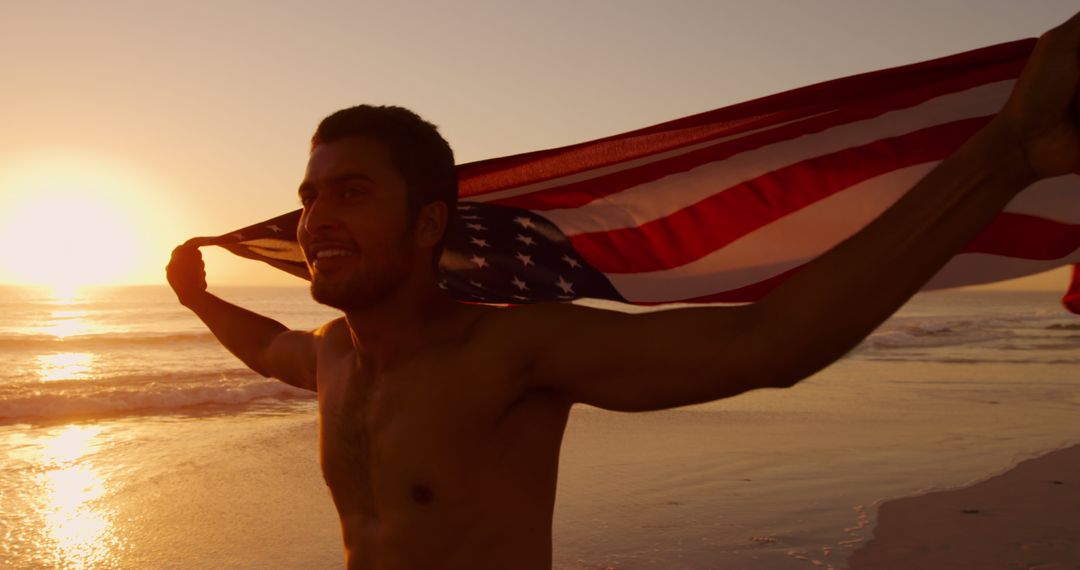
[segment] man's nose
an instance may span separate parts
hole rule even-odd
[[[320,197],[316,197],[306,208],[304,213],[302,226],[305,231],[310,234],[314,234],[321,230],[333,229],[337,227],[338,220],[333,207],[325,198]]]

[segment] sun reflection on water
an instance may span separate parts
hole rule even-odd
[[[76,335],[84,334],[91,332],[92,326],[86,318],[89,315],[87,310],[59,309],[51,311],[49,324],[45,327],[44,332],[60,339],[64,339]]]
[[[38,376],[41,381],[82,380],[90,377],[91,366],[95,355],[91,353],[81,353],[65,352],[37,356],[38,368]]]
[[[54,545],[56,557],[70,565],[93,566],[107,558],[108,550],[102,540],[110,529],[110,524],[105,512],[94,508],[93,502],[104,494],[103,482],[96,470],[90,467],[75,466],[52,471],[42,474],[47,503],[44,511],[46,526],[45,530]]]
[[[38,440],[38,457],[40,462],[45,465],[56,465],[78,460],[92,451],[95,443],[95,438],[101,434],[103,428],[93,425],[68,425],[56,434],[44,436]]]
[[[37,523],[32,542],[36,548],[33,558],[48,565],[60,567],[87,568],[98,567],[113,562],[121,543],[113,531],[112,511],[103,504],[109,488],[109,480],[90,459],[102,431],[100,427],[89,425],[70,425],[55,433],[34,438],[30,447],[33,462],[36,466],[31,503],[35,507]]]

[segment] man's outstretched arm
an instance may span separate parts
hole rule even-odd
[[[167,278],[180,303],[194,312],[225,347],[254,371],[266,377],[273,377],[295,386],[316,391],[315,373],[315,333],[290,330],[279,322],[229,303],[209,293],[206,289],[205,270],[201,255],[197,247],[185,245],[175,249],[167,269]]]
[[[999,115],[870,225],[809,264],[756,304],[731,308],[692,308],[637,315],[617,314],[572,306],[523,309],[523,317],[540,338],[523,349],[528,387],[555,389],[580,402],[618,410],[657,409],[714,400],[755,388],[790,386],[840,358],[900,307],[976,235],[1023,189],[1040,178],[1067,174],[1080,168],[1080,145],[1074,105],[1080,73],[1080,13],[1042,37],[1009,100]]]

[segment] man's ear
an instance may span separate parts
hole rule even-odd
[[[445,202],[439,201],[435,201],[422,205],[417,215],[414,237],[418,246],[423,247],[434,247],[440,240],[447,230],[448,216],[448,208]]]

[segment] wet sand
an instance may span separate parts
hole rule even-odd
[[[856,552],[848,561],[852,569],[929,568],[1018,569],[1044,570],[1080,568],[1080,444],[1023,462],[1007,472],[965,488],[931,493],[886,502],[880,508],[873,540]]]

